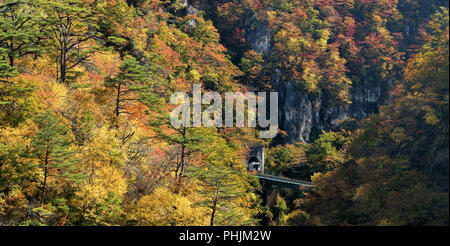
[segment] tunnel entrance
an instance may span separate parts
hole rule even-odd
[[[251,157],[248,161],[248,167],[249,171],[253,171],[260,172],[261,170],[261,164],[258,158],[253,156],[254,157]]]
[[[246,166],[248,171],[253,172],[255,172],[259,174],[264,174],[264,146],[249,146],[249,150],[247,154],[246,153],[246,158],[242,160]]]

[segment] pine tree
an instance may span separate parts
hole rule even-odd
[[[45,9],[46,15],[45,24],[48,28],[46,29],[47,35],[53,36],[56,40],[56,45],[58,57],[59,74],[58,78],[61,83],[65,83],[68,78],[68,73],[77,66],[88,60],[91,49],[82,46],[85,42],[95,38],[97,27],[97,20],[90,8],[83,3],[83,1],[77,0],[57,0],[55,1],[50,1],[46,4]]]
[[[18,76],[18,74],[17,69],[11,66],[5,61],[7,56],[6,51],[4,48],[0,48],[0,82],[3,83],[11,83],[8,79],[13,77]]]
[[[132,104],[147,98],[145,94],[149,92],[149,88],[145,84],[148,80],[148,75],[146,72],[145,67],[141,66],[135,58],[131,56],[126,56],[123,61],[119,68],[120,70],[118,74],[114,77],[107,77],[105,81],[105,86],[114,88],[116,90],[115,103],[115,108],[114,113],[118,118],[121,113],[127,113],[125,110],[128,105]]]
[[[23,1],[11,0],[7,0],[0,3],[0,31],[0,47],[4,48],[7,54],[10,66],[14,67],[15,59],[29,54],[35,54],[40,52],[39,42],[43,35],[42,31],[43,26],[38,17],[39,13],[36,5],[37,1],[21,0]]]
[[[9,79],[18,75],[18,74],[17,70],[13,67],[12,67],[5,61],[6,55],[5,49],[1,48],[0,49],[0,100],[0,106],[7,104],[11,103],[10,102],[5,100],[2,100],[2,96],[3,98],[9,94],[7,89],[9,89],[13,83],[9,80]]]
[[[170,122],[170,115],[162,113],[164,114],[159,115],[150,121],[149,125],[155,133],[155,138],[163,141],[173,146],[177,146],[179,150],[176,166],[175,170],[173,170],[175,174],[175,179],[178,183],[184,175],[184,173],[188,165],[188,158],[193,154],[201,150],[201,143],[206,141],[204,140],[209,137],[208,135],[203,133],[197,129],[184,127],[174,127]]]
[[[54,177],[62,179],[67,179],[76,180],[81,177],[74,172],[76,161],[74,158],[74,151],[71,150],[73,143],[69,128],[60,122],[60,120],[49,111],[46,112],[36,117],[35,121],[39,129],[39,131],[32,140],[33,155],[39,159],[39,166],[43,169],[44,173],[42,184],[42,192],[40,198],[40,202],[42,205],[45,201],[45,194],[48,187],[48,177]]]
[[[252,193],[255,186],[251,185],[251,181],[245,168],[237,152],[237,147],[230,144],[217,133],[217,129],[213,128],[195,128],[191,134],[198,137],[202,135],[202,139],[195,144],[199,152],[195,157],[197,164],[193,160],[186,169],[185,176],[191,179],[198,180],[200,187],[197,192],[199,199],[198,205],[209,209],[208,219],[211,226],[218,225],[247,225],[254,222],[253,216],[255,211],[252,208],[253,205],[252,200],[248,195]]]
[[[224,166],[210,165],[204,168],[190,167],[188,174],[189,177],[201,180],[203,189],[198,192],[205,198],[197,205],[210,208],[210,214],[209,216],[210,226],[214,226],[216,223],[218,210],[226,208],[233,205],[229,201],[234,198],[238,197],[240,194],[240,183],[235,178],[235,174],[232,169],[226,167]]]

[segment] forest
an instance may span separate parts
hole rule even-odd
[[[342,226],[449,226],[449,17],[447,0],[118,0],[0,0],[0,226]],[[180,91],[192,95],[193,84],[200,84],[203,91],[225,92],[279,92],[279,131],[274,139],[259,138],[260,127],[175,127],[170,123],[171,95]],[[267,202],[264,185],[244,164],[249,147],[264,146],[265,172],[275,176],[312,182],[312,190],[277,188],[271,203]]]

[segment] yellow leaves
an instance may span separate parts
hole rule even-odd
[[[317,31],[319,32],[320,39],[319,37],[319,40],[317,42],[318,45],[322,51],[325,51],[327,48],[328,41],[330,34],[331,33],[327,30],[325,29]]]
[[[158,35],[155,35],[155,37],[160,39],[165,43],[170,46],[176,43],[177,40],[175,35],[173,35],[173,30],[164,23],[160,23],[162,24],[160,25]]]
[[[28,188],[21,191],[23,193],[27,193],[27,195],[33,194],[38,188],[37,180],[39,180],[38,176],[42,174],[35,164],[39,161],[36,159],[23,154],[30,148],[31,140],[37,131],[37,127],[32,120],[27,120],[17,127],[14,128],[10,127],[0,127],[0,159],[2,159],[2,165],[0,165],[0,172],[2,179],[11,181],[6,185],[13,185],[11,189],[15,188],[15,182],[19,177],[24,179],[22,185],[28,183]],[[23,167],[31,167],[23,170]]]
[[[384,22],[382,18],[377,14],[373,14],[371,19],[374,23],[377,28],[377,29],[381,29],[383,25],[383,21]]]
[[[299,226],[310,225],[310,221],[311,219],[309,214],[303,210],[297,209],[286,215],[282,214],[281,218],[280,219],[280,224],[282,225],[291,226],[296,225],[294,226]]]
[[[120,148],[119,142],[115,136],[115,131],[110,129],[106,126],[95,130],[94,136],[89,143],[82,147],[80,156],[81,156],[82,161],[81,165],[85,171],[89,172],[89,170],[106,165],[113,165],[118,167],[121,166],[126,159]]]
[[[272,23],[276,18],[277,12],[275,11],[267,11],[267,19],[269,23]]]
[[[315,186],[314,190],[319,193],[323,192],[323,191],[325,188],[322,181],[325,177],[325,174],[324,174],[320,172],[316,172],[311,176],[311,180],[314,186]]]
[[[120,167],[126,158],[121,150],[117,139],[115,136],[115,131],[109,129],[105,126],[96,130],[90,142],[83,146],[80,150],[79,158],[80,160],[78,168],[85,176],[81,183],[77,185],[78,190],[76,196],[72,204],[77,207],[83,212],[83,216],[97,219],[115,215],[120,209],[120,202],[127,190],[127,181]],[[98,221],[95,223],[104,223],[104,221]]]
[[[388,219],[383,219],[376,225],[379,226],[396,226],[396,224]]]
[[[249,80],[257,80],[258,75],[261,73],[264,62],[263,54],[261,53],[255,52],[254,50],[250,50],[244,53],[244,57],[241,59],[241,63],[242,71],[246,73],[248,77]]]
[[[398,127],[394,129],[391,134],[391,138],[393,139],[396,144],[400,144],[406,140],[407,140],[407,136],[405,132],[405,129],[401,127]]]
[[[309,92],[313,92],[317,90],[318,88],[318,84],[321,77],[320,75],[315,74],[312,70],[310,65],[306,64],[304,67],[302,78],[304,81],[306,90]]]
[[[341,62],[345,64],[345,59],[340,57],[339,51],[335,49],[332,49],[329,53],[329,57],[327,61],[327,65],[334,65],[339,62]]]
[[[34,77],[27,75],[21,75],[14,79],[14,86],[9,85],[11,84],[0,83],[0,101],[10,102],[15,106],[11,109],[14,111],[16,110],[28,117],[28,114],[32,114],[39,110],[41,103],[37,97],[35,93],[32,93],[32,89],[36,86],[36,82],[30,79]],[[26,88],[30,90],[27,92],[21,92],[15,88]],[[0,111],[0,117],[7,113],[7,110],[3,111],[3,107]]]
[[[0,217],[4,218],[8,218],[10,216],[26,216],[26,214],[28,202],[26,198],[19,189],[12,189],[7,196],[3,193],[0,194]]]
[[[355,193],[353,197],[352,196],[352,200],[362,202],[370,202],[371,189],[371,185],[369,184],[362,184],[357,188]]]
[[[200,81],[201,77],[201,76],[197,70],[193,69],[189,71],[189,78],[192,82],[196,82]]]
[[[284,29],[280,30],[277,34],[276,33],[275,40],[278,41],[287,36],[287,31]]]
[[[65,109],[65,102],[68,90],[65,85],[62,84],[55,81],[55,79],[47,76],[39,75],[33,76],[24,74],[19,77],[19,80],[23,80],[25,84],[27,84],[36,88],[33,94],[37,97],[38,102],[36,102],[41,110],[52,109],[61,112]]]
[[[131,215],[131,218],[137,220],[139,225],[152,225],[165,226],[169,225],[174,226],[202,226],[207,225],[206,209],[199,207],[194,207],[194,204],[186,197],[182,195],[173,193],[166,188],[157,188],[152,194],[141,198],[137,204],[136,213]]]
[[[96,169],[79,185],[79,191],[76,192],[76,195],[81,198],[77,202],[86,205],[91,206],[104,201],[111,194],[121,197],[126,193],[127,189],[127,184],[126,180],[123,176],[122,172],[119,168],[112,166],[108,165],[104,165]]]
[[[15,145],[18,147],[21,146],[29,146],[29,145],[31,141],[31,137],[35,134],[37,130],[36,126],[32,120],[28,120],[25,122],[19,127],[14,128],[10,127],[0,127],[0,144],[4,144],[11,147]]]
[[[218,43],[220,38],[220,36],[217,30],[212,23],[211,19],[206,21],[202,18],[200,18],[196,16],[186,16],[188,23],[194,21],[196,23],[194,28],[190,31],[194,37],[198,42],[207,43]]]
[[[118,68],[121,61],[120,58],[119,54],[112,52],[103,52],[101,53],[96,53],[92,55],[91,59],[92,61],[95,65],[101,72],[102,73],[97,76],[99,77],[95,77],[95,74],[89,74],[89,80],[91,83],[104,85],[103,84],[104,80],[104,78],[108,76],[112,76],[118,73]]]
[[[76,198],[72,201],[72,205],[78,208],[81,212],[84,218],[93,220],[92,223],[99,224],[110,224],[112,220],[119,215],[121,210],[120,203],[127,190],[127,182],[120,169],[114,166],[105,165],[96,169],[82,183],[78,185],[78,189],[75,194]]]
[[[426,123],[432,126],[436,125],[440,123],[440,121],[436,115],[435,116],[434,110],[430,108],[431,109],[428,109],[424,117]]]

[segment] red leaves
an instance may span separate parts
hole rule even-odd
[[[244,47],[247,40],[246,39],[246,33],[245,29],[240,29],[239,27],[235,27],[237,28],[233,31],[233,34],[231,38],[229,38],[229,42],[236,47]]]

